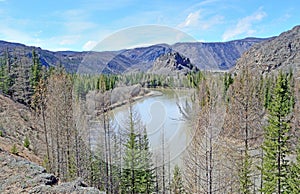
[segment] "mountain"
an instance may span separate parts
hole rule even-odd
[[[249,38],[244,39],[226,42],[212,43],[178,43],[172,46],[173,50],[177,51],[190,59],[192,63],[196,65],[199,69],[210,70],[227,70],[233,67],[240,56],[252,46],[267,39]]]
[[[246,39],[227,42],[213,43],[203,43],[199,42],[191,43],[177,43],[173,45],[159,44],[146,47],[121,50],[119,51],[111,51],[97,52],[93,51],[85,52],[63,51],[54,52],[42,49],[39,47],[27,46],[22,44],[0,41],[0,56],[4,56],[7,51],[11,57],[19,56],[32,58],[32,52],[34,49],[39,56],[41,63],[45,66],[53,66],[62,65],[70,72],[91,73],[95,74],[100,73],[121,73],[135,71],[141,71],[145,72],[151,68],[158,57],[167,53],[176,52],[180,53],[183,56],[189,58],[192,64],[196,65],[199,69],[212,70],[227,70],[234,66],[237,59],[253,45],[267,39],[247,38]]]
[[[171,52],[173,53],[169,53],[162,55],[155,60],[153,67],[148,70],[149,73],[152,73],[164,75],[168,75],[172,74],[173,75],[177,75],[177,73],[183,74],[187,75],[186,74],[190,72],[196,72],[200,70],[190,62],[190,59],[182,56],[177,52]]]
[[[274,38],[260,43],[253,46],[250,50],[246,51],[238,61],[236,66],[234,70],[236,72],[240,71],[243,67],[247,66],[251,69],[259,72],[263,74],[281,69],[284,70],[290,70],[290,69],[298,71],[300,70],[300,26],[295,26],[294,28],[288,31],[282,33],[278,36]]]

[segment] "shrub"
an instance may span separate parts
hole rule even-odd
[[[17,155],[18,155],[18,151],[16,146],[15,143],[11,149],[11,153]]]
[[[30,144],[29,138],[26,136],[24,140],[24,143],[23,144],[25,148],[29,148]]]

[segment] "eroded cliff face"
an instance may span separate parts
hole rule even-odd
[[[247,66],[251,69],[262,74],[263,74],[282,69],[285,71],[294,70],[294,72],[299,72],[300,66],[300,26],[297,26],[292,29],[281,34],[273,39],[254,45],[249,51],[245,52],[242,56],[237,62],[236,66],[234,70],[235,72],[239,72],[242,68]]]

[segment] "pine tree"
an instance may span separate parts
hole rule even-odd
[[[0,67],[0,93],[2,93],[7,94],[8,92],[8,82],[9,78],[8,73],[8,69],[6,65],[4,60],[1,60]]]
[[[5,94],[9,95],[10,88],[12,83],[12,80],[10,76],[11,65],[10,64],[10,58],[7,50],[6,49],[4,56],[5,57],[1,60],[0,69],[0,92],[1,92]]]
[[[288,145],[289,134],[290,128],[290,114],[292,111],[293,103],[293,95],[291,89],[290,83],[291,79],[291,75],[280,72],[277,78],[276,83],[274,90],[274,93],[270,102],[269,111],[268,124],[265,128],[264,140],[262,148],[264,152],[262,170],[263,175],[262,176],[263,181],[262,192],[267,193],[285,193],[285,191],[288,186],[288,163],[287,156],[290,152]]]
[[[288,188],[286,189],[287,193],[300,193],[300,186],[299,188],[300,182],[300,141],[296,151],[296,161],[293,163],[291,165],[289,169],[288,184]]]
[[[140,167],[139,162],[140,155],[138,141],[138,134],[135,123],[133,113],[132,107],[130,104],[129,115],[129,130],[128,139],[125,145],[125,149],[124,164],[122,172],[122,193],[129,193],[134,194],[138,192],[139,181],[140,181],[137,173],[138,173]]]
[[[150,193],[154,192],[154,174],[152,160],[152,154],[150,151],[149,142],[146,130],[146,127],[141,135],[140,147],[141,157],[141,163],[140,161],[141,167],[141,171],[139,172],[140,180],[140,188],[139,192],[144,193]]]
[[[181,171],[178,165],[175,165],[173,175],[173,179],[171,185],[171,192],[175,194],[179,194],[184,193],[183,183]]]
[[[30,69],[30,65],[26,57],[21,55],[17,61],[17,64],[14,69],[15,73],[15,81],[13,85],[12,84],[13,94],[12,92],[13,99],[17,101],[26,105],[29,105],[30,103],[32,92],[31,94],[31,89],[29,79]]]
[[[30,83],[31,87],[35,93],[35,90],[42,76],[41,69],[42,71],[42,65],[41,67],[40,62],[38,56],[35,51],[36,50],[33,50],[32,55],[33,65],[32,63],[31,69],[30,76],[31,74],[30,79]]]
[[[141,126],[140,120],[136,112],[132,110],[132,106],[130,103],[129,114],[129,123],[128,136],[127,140],[125,144],[125,151],[123,159],[123,165],[121,181],[122,193],[133,193],[131,194],[140,193],[151,193],[153,190],[153,170],[151,162],[151,157],[152,155],[149,150],[149,143],[148,138],[146,132],[144,128],[139,128],[143,126]],[[144,131],[140,130],[144,129]]]

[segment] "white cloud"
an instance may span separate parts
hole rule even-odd
[[[85,51],[89,51],[93,49],[97,44],[97,42],[95,41],[90,40],[88,41],[83,45],[82,49]]]
[[[207,15],[204,10],[197,10],[199,11],[192,12],[187,16],[184,22],[180,23],[177,27],[182,29],[186,28],[191,30],[192,29],[196,30],[200,29],[202,30],[206,30],[212,27],[213,26],[218,24],[222,22],[224,18],[223,16],[218,15],[208,16],[204,16]]]
[[[253,23],[260,21],[267,15],[261,8],[253,14],[249,16],[243,18],[238,21],[236,25],[232,29],[228,29],[223,33],[222,37],[223,41],[226,41],[230,39],[234,38],[239,35],[245,34],[245,35],[249,36],[253,35],[256,31],[257,30],[253,29]]]
[[[179,28],[183,28],[197,25],[200,18],[200,9],[199,11],[193,12],[188,15],[184,22],[178,25]]]

